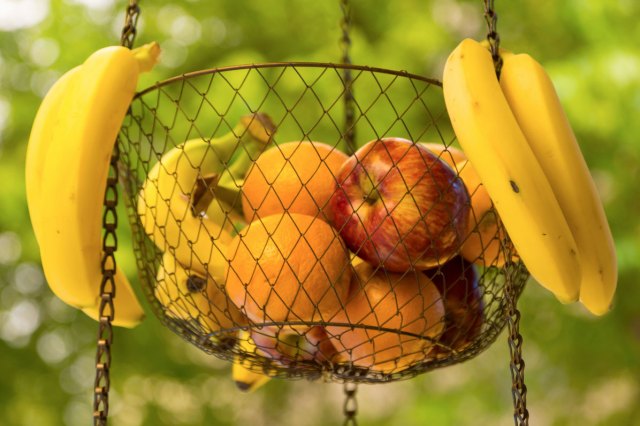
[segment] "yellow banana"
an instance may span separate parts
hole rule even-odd
[[[235,152],[237,148],[243,150],[257,140],[261,145],[264,128],[256,113],[242,118],[237,126],[229,133],[219,138],[209,141],[201,139],[190,140],[168,151],[150,170],[138,196],[137,211],[144,230],[160,250],[172,252],[181,264],[201,274],[208,274],[210,278],[220,285],[224,284],[228,263],[225,250],[232,237],[233,227],[221,205],[215,198],[215,187]],[[210,197],[205,203],[205,208],[198,207],[206,195]],[[201,213],[206,209],[206,215]],[[218,211],[212,209],[220,207]],[[214,187],[212,192],[210,186]]]
[[[97,313],[101,278],[102,238],[101,234],[102,212],[111,153],[126,112],[134,95],[139,73],[150,70],[159,55],[159,47],[155,42],[132,51],[124,47],[114,46],[98,50],[81,65],[65,74],[46,96],[38,112],[30,138],[26,161],[27,199],[34,229],[40,247],[43,267],[50,288],[65,303],[82,309],[90,315]],[[114,325],[134,326],[145,315],[123,273],[116,272],[116,289]]]
[[[246,324],[246,318],[228,298],[224,292],[216,283],[200,274],[183,267],[173,255],[167,252],[163,256],[157,275],[157,282],[154,292],[156,298],[163,307],[164,313],[170,317],[198,324],[204,334],[214,333]]]
[[[114,277],[116,291],[116,295],[113,300],[114,306],[114,317],[112,323],[114,325],[128,328],[132,328],[138,325],[145,317],[144,312],[136,295],[132,287],[123,271],[118,268]],[[91,318],[97,321],[100,321],[99,310],[101,301],[99,296],[97,296],[94,305],[88,307],[82,308],[82,311]]]
[[[504,57],[500,81],[501,88],[518,123],[550,183],[571,230],[579,251],[582,276],[580,287],[580,300],[590,312],[600,316],[609,310],[617,285],[617,263],[614,243],[603,207],[573,131],[559,100],[552,82],[542,66],[529,55],[520,54]]]
[[[235,355],[232,367],[232,378],[238,388],[244,392],[252,392],[267,383],[272,378],[267,374],[260,373],[250,368],[252,363],[251,359],[239,355]],[[239,349],[242,353],[251,354],[256,354],[256,346],[248,331],[241,329],[238,333],[238,343]]]
[[[466,39],[459,44],[449,57],[445,65],[443,80],[444,98],[454,131],[467,157],[476,170],[494,203],[520,257],[536,280],[555,295],[561,302],[566,303],[577,300],[581,277],[579,253],[573,236],[549,182],[521,130],[501,90],[494,68],[491,56],[487,49],[474,40]]]
[[[82,71],[79,65],[67,72],[54,83],[44,98],[39,108],[33,123],[26,153],[25,164],[25,187],[29,214],[36,240],[39,240],[42,227],[40,223],[41,205],[44,164],[48,154],[51,141],[51,132],[61,118],[61,102],[71,85],[75,84],[77,74]]]

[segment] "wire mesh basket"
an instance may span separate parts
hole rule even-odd
[[[272,63],[221,68],[189,73],[158,83],[136,95],[119,137],[120,160],[141,283],[156,316],[171,330],[206,352],[227,360],[241,359],[249,368],[276,377],[375,382],[398,380],[472,358],[493,343],[506,324],[506,291],[518,298],[528,276],[484,190],[455,143],[438,81],[403,72],[359,66],[312,63]]]

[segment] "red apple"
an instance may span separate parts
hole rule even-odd
[[[314,326],[309,328],[272,326],[266,326],[251,329],[251,336],[257,348],[256,353],[260,355],[273,360],[282,365],[289,365],[298,361],[315,361],[321,363],[325,363],[335,356],[336,351],[323,328],[319,326]]]
[[[423,146],[401,138],[388,138],[369,142],[348,159],[342,166],[337,176],[338,186],[331,200],[331,206],[334,216],[333,224],[339,231],[345,242],[354,253],[368,262],[394,272],[402,272],[412,269],[426,269],[442,263],[457,254],[466,231],[469,205],[469,197],[464,185],[452,168]]]
[[[460,256],[457,256],[438,268],[425,272],[437,287],[444,301],[445,315],[445,329],[439,340],[439,344],[434,347],[434,354],[448,356],[453,351],[459,352],[470,346],[480,334],[485,318],[483,297],[479,287],[477,272],[473,264]]]
[[[345,306],[326,326],[326,331],[338,353],[334,360],[340,362],[349,361],[355,366],[389,374],[403,370],[415,363],[426,359],[433,345],[439,338],[444,328],[444,306],[438,290],[425,274],[419,271],[411,271],[405,274],[390,273],[380,269],[375,270],[368,263],[362,263],[354,267],[352,278],[353,294]]]

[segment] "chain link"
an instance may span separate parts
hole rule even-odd
[[[127,47],[131,49],[134,43],[137,32],[137,23],[140,11],[137,0],[129,0],[129,3],[126,9],[125,17],[125,21],[122,32],[121,37],[121,46]]]
[[[358,407],[356,397],[357,388],[357,384],[353,383],[345,382],[343,387],[345,396],[345,400],[343,410],[345,417],[344,426],[357,426],[356,416]]]
[[[507,276],[505,287],[505,296],[507,304],[507,320],[509,336],[508,342],[511,360],[510,363],[510,368],[512,379],[512,394],[514,409],[514,421],[516,426],[528,426],[529,422],[529,414],[526,405],[526,398],[527,388],[524,381],[524,373],[525,363],[522,357],[522,352],[523,338],[519,331],[520,319],[521,315],[517,307],[517,296],[513,284],[515,277]]]
[[[119,150],[117,142],[110,163],[110,171],[104,198],[103,230],[103,257],[101,262],[102,278],[100,289],[99,324],[97,340],[96,363],[96,374],[94,384],[94,393],[93,416],[95,426],[106,426],[109,408],[110,373],[111,361],[111,348],[113,341],[113,332],[112,323],[115,312],[113,300],[116,296],[115,278],[117,241],[116,231],[117,227],[117,214],[118,194],[117,190],[118,174],[117,164],[119,159]]]
[[[352,154],[356,151],[355,140],[355,129],[354,125],[355,117],[353,89],[352,70],[346,67],[343,72],[344,86],[345,90],[344,95],[345,123],[344,124],[344,136],[346,148],[348,154]],[[342,17],[340,25],[342,33],[340,41],[342,52],[342,63],[346,65],[351,65],[352,61],[350,56],[351,40],[350,36],[351,22],[351,7],[348,0],[340,0],[340,5],[342,13]]]
[[[499,77],[502,66],[502,59],[499,53],[500,37],[497,31],[497,14],[494,8],[494,0],[483,0],[484,4],[484,15],[488,28],[487,38],[497,74]]]

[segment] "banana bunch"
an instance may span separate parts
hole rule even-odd
[[[183,267],[209,278],[219,285],[223,284],[226,277],[228,262],[225,251],[237,230],[235,224],[241,217],[239,198],[241,183],[250,164],[271,140],[275,128],[267,115],[257,113],[242,117],[237,126],[227,134],[213,140],[197,139],[188,140],[166,152],[148,173],[137,198],[137,211],[141,225],[149,237],[162,252],[172,254]]]
[[[244,392],[253,392],[268,382],[271,378],[269,374],[263,374],[250,369],[251,361],[239,355],[235,355],[232,367],[232,378],[238,389]],[[237,344],[241,353],[248,354],[255,354],[257,349],[255,343],[251,337],[249,332],[245,330],[239,330],[238,335]]]
[[[107,47],[96,51],[81,65],[64,74],[52,87],[45,97],[35,117],[26,153],[26,192],[30,218],[40,248],[43,268],[49,286],[62,301],[83,311],[97,320],[99,308],[99,293],[101,281],[103,203],[112,150],[125,115],[135,92],[139,74],[150,70],[156,62],[160,52],[158,44],[152,43],[133,50],[118,46]],[[144,313],[125,275],[118,269],[115,276],[116,293],[114,325],[133,327],[143,319]]]
[[[164,313],[170,317],[188,322],[194,322],[199,329],[205,334],[214,334],[220,330],[229,329],[246,324],[246,319],[236,306],[229,300],[226,294],[215,282],[193,271],[184,268],[171,253],[167,252],[163,255],[157,275],[157,284],[154,290],[155,297],[163,307]]]
[[[600,316],[609,309],[617,284],[617,264],[614,244],[605,214],[587,166],[551,81],[541,65],[529,56],[502,51],[503,66],[498,80],[490,53],[481,43],[466,38],[451,54],[445,66],[443,84],[445,101],[456,136],[489,193],[520,256],[534,278],[564,303],[580,300],[590,312]]]

